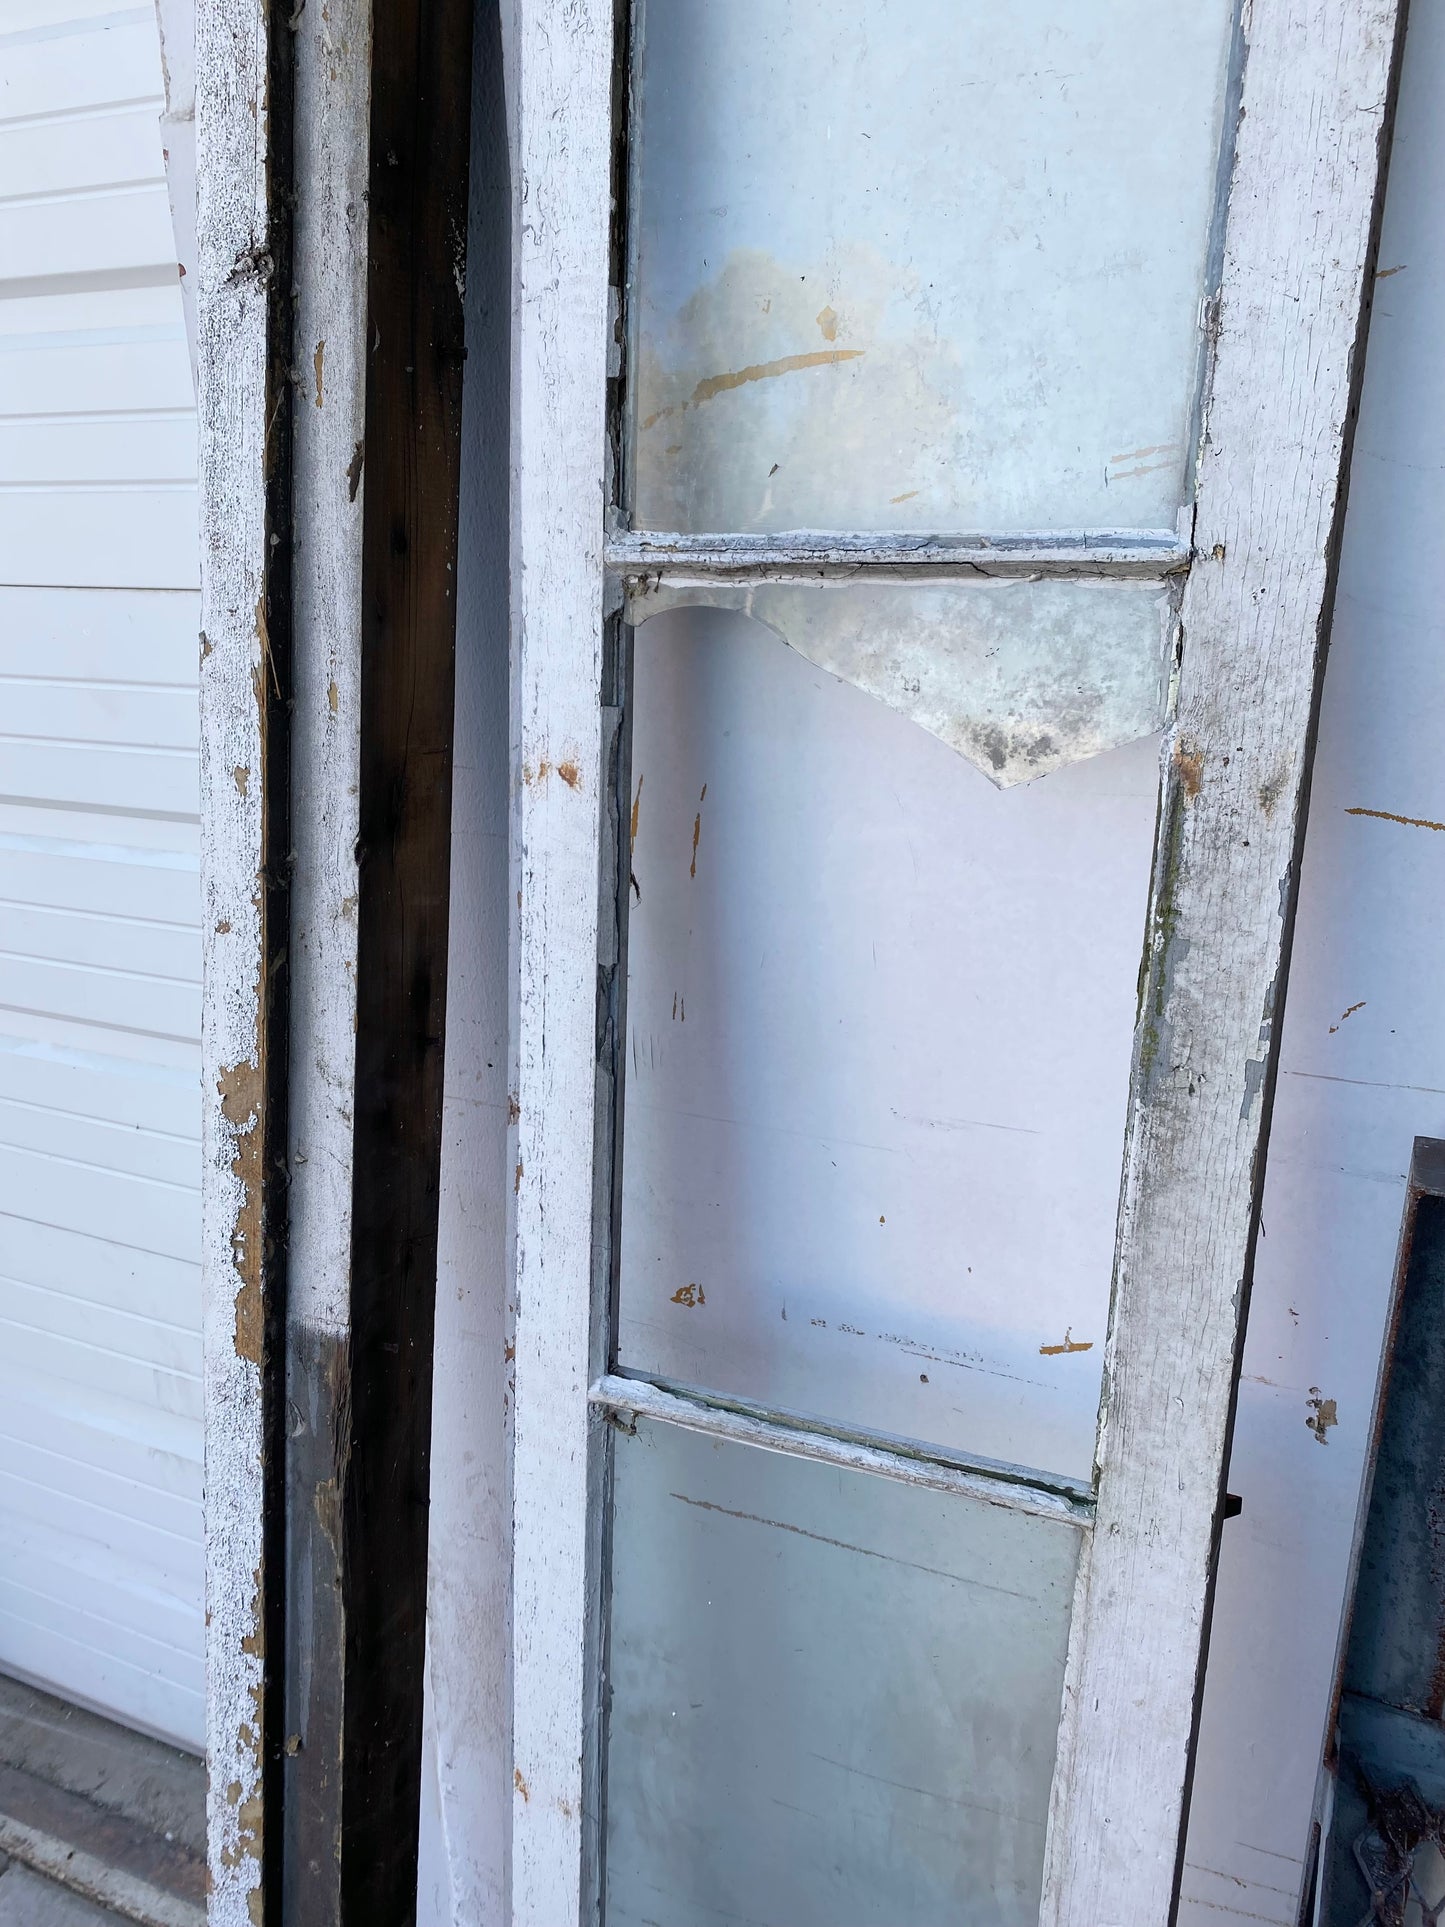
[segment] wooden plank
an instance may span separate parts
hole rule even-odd
[[[513,228],[512,465],[512,658],[515,1174],[513,1208],[513,1783],[511,1861],[512,1927],[555,1927],[595,1917],[595,1899],[583,1890],[597,1796],[584,1767],[596,1736],[587,1651],[598,1609],[588,1389],[598,1370],[593,1244],[602,764],[603,516],[608,455],[605,416],[610,341],[609,277],[614,7],[611,0],[583,0],[560,11],[547,0],[514,0],[511,99],[516,103]]]
[[[285,701],[289,679],[289,549],[283,461],[289,442],[289,39],[285,12],[263,0],[200,0],[197,13],[199,229],[198,326],[202,516],[202,622],[201,705],[205,994],[202,1023],[204,1319],[206,1419],[208,1851],[211,1927],[255,1927],[278,1920],[278,1774],[283,1736],[275,1654],[280,1632],[281,1575],[278,1414],[280,1181],[285,1148],[284,915],[277,888],[287,848]]]
[[[299,393],[293,432],[293,503],[297,532],[294,597],[292,784],[290,1169],[286,1387],[296,1418],[286,1447],[287,1600],[305,1611],[287,1611],[286,1728],[300,1743],[286,1762],[282,1919],[322,1926],[339,1918],[344,1794],[343,1735],[348,1675],[347,1598],[338,1498],[351,1476],[349,1349],[352,1325],[350,1270],[357,1046],[362,520],[369,482],[359,461],[366,428],[367,191],[370,171],[371,0],[341,0],[299,14],[296,31],[296,364]]]
[[[347,1584],[347,1690],[344,1727],[342,1918],[409,1921],[415,1914],[425,1646],[428,1496],[448,934],[457,543],[462,418],[463,316],[471,98],[472,0],[412,0],[373,9],[360,679],[359,855],[355,1144],[352,1195],[350,1387],[352,1470],[340,1500]]]
[[[1081,1578],[1066,1686],[1042,1917],[1045,1927],[1131,1927],[1172,1917],[1240,1345],[1248,1292],[1318,686],[1331,603],[1402,10],[1391,0],[1285,0],[1251,9],[1195,527],[1196,559],[1185,594],[1178,719],[1169,739],[1122,1199],[1091,1567]]]

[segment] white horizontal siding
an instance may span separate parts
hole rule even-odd
[[[190,372],[160,144],[161,73],[153,10],[67,0],[9,0],[0,12],[0,1666],[194,1747],[203,1742],[202,1453],[199,1311],[199,978],[196,446]]]

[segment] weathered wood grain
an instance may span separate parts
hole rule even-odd
[[[515,0],[510,98],[515,102],[512,396],[512,712],[516,1153],[513,1207],[514,1776],[511,1919],[515,1927],[557,1927],[592,1915],[583,1898],[585,1751],[588,1741],[585,1647],[596,1597],[589,1570],[589,1438],[598,1424],[587,1405],[595,1337],[593,1252],[595,1075],[597,1056],[603,577],[613,22],[612,0]]]
[[[463,310],[470,136],[472,0],[408,0],[373,8],[367,266],[367,351],[360,619],[356,1069],[350,1251],[349,1380],[337,1423],[348,1431],[345,1475],[338,1490],[345,1605],[341,1919],[406,1923],[415,1917],[425,1654],[430,1440],[448,939],[457,541],[462,416]]]
[[[202,396],[209,653],[203,667],[209,944],[207,1235],[213,1873],[218,1921],[408,1921],[415,1913],[427,1569],[427,1511],[450,858],[450,790],[471,32],[471,0],[375,9],[365,0],[275,15],[219,0],[202,9]],[[293,1215],[296,1246],[288,1276],[281,1262]]]
[[[274,1653],[280,1623],[277,1392],[284,1214],[285,1043],[284,908],[276,859],[286,851],[286,653],[289,630],[287,487],[288,314],[278,294],[287,284],[289,245],[285,207],[289,153],[289,38],[270,6],[255,0],[202,0],[197,17],[199,224],[198,326],[202,516],[201,770],[205,983],[202,1032],[204,1177],[203,1181],[210,1920],[218,1927],[248,1927],[273,1918],[280,1711]]]
[[[331,1922],[340,1908],[346,1593],[337,1499],[350,1459],[349,1390],[350,1260],[357,1039],[358,861],[365,408],[372,11],[370,0],[331,0],[300,11],[295,28],[295,168],[297,180],[293,436],[294,610],[292,774],[290,1173],[286,1393],[291,1415],[286,1450],[287,1617],[285,1663],[286,1731],[300,1742],[285,1758],[284,1918]]]
[[[1163,804],[1138,1034],[1099,1454],[1098,1516],[1073,1628],[1042,1918],[1047,1927],[1137,1927],[1171,1919],[1253,1244],[1317,694],[1329,617],[1401,13],[1395,0],[1264,0],[1247,10],[1243,102],[1228,209],[1214,371],[1199,470],[1194,564],[1184,597],[1178,716],[1166,746]]]
[[[635,531],[613,534],[607,545],[607,565],[625,578],[674,584],[738,581],[811,581],[822,577],[861,580],[967,581],[982,578],[1112,576],[1157,578],[1186,569],[1190,558],[1189,544],[1168,531],[1057,531],[943,535],[856,534],[803,530],[775,536],[726,534],[692,536]]]

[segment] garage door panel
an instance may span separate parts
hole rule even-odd
[[[6,1404],[0,1414],[0,1431],[9,1437],[26,1437],[64,1455],[80,1466],[95,1466],[131,1482],[196,1506],[202,1502],[203,1474],[201,1459],[99,1424],[79,1400],[56,1381],[40,1378],[22,1385],[11,1377],[7,1382]]]
[[[204,1691],[188,1691],[165,1670],[122,1661],[100,1647],[66,1638],[28,1616],[0,1611],[0,1648],[9,1670],[52,1688],[63,1680],[68,1697],[199,1754],[204,1750]]]
[[[192,376],[160,143],[161,69],[155,14],[148,0],[7,0],[0,12],[0,1666],[193,1747],[203,1739],[203,1580],[200,1295],[197,452]]]
[[[170,1412],[149,1397],[133,1397],[134,1386],[94,1384],[49,1373],[31,1361],[22,1365],[0,1352],[0,1393],[11,1410],[30,1412],[37,1423],[55,1424],[77,1436],[83,1433],[96,1442],[87,1452],[94,1456],[112,1448],[133,1465],[153,1456],[190,1465],[199,1479],[203,1460],[203,1433],[192,1414]]]
[[[45,1373],[78,1391],[88,1391],[156,1407],[157,1412],[202,1424],[201,1386],[194,1378],[117,1357],[101,1348],[65,1338],[51,1332],[0,1321],[0,1340],[17,1371]]]
[[[131,1248],[71,1227],[12,1216],[3,1221],[4,1251],[3,1274],[21,1283],[70,1292],[93,1302],[199,1330],[200,1276],[196,1265]],[[194,1441],[194,1456],[199,1463],[200,1440]],[[182,1442],[171,1438],[170,1448],[180,1450]],[[113,1415],[107,1429],[119,1429]]]
[[[141,919],[32,906],[0,904],[0,923],[6,945],[17,955],[78,965],[141,973],[165,979],[200,985],[200,933]]]
[[[131,331],[112,340],[97,331],[74,338],[31,335],[0,337],[0,415],[30,419],[40,416],[130,413],[190,408],[193,400],[180,300],[176,291],[174,322]]]
[[[40,1483],[9,1468],[0,1456],[0,1516],[7,1514],[20,1521],[44,1523],[106,1551],[124,1546],[135,1561],[144,1565],[160,1585],[183,1592],[191,1589],[203,1566],[199,1545],[154,1525],[132,1519],[121,1520],[109,1505],[57,1489],[53,1483]]]
[[[192,1693],[204,1691],[204,1662],[200,1656],[186,1653],[141,1627],[124,1626],[67,1598],[64,1592],[47,1592],[39,1584],[0,1583],[0,1616],[95,1650],[100,1659],[142,1671],[163,1666],[176,1680],[189,1682]]]
[[[29,195],[73,193],[104,183],[152,181],[163,176],[157,109],[148,103],[140,106],[93,110],[83,123],[83,139],[74,117],[0,126],[0,181],[23,185]]]
[[[156,179],[154,165],[145,169],[150,178],[97,191],[56,196],[37,195],[27,202],[0,200],[0,257],[8,280],[82,274],[98,277],[110,269],[148,265],[174,272],[169,203],[164,178]],[[6,177],[10,183],[29,180],[23,175]]]
[[[0,1036],[0,1096],[22,1103],[47,1106],[61,1115],[113,1125],[115,1142],[138,1138],[176,1144],[186,1163],[181,1173],[122,1164],[119,1159],[98,1159],[149,1176],[177,1176],[177,1181],[197,1182],[200,1133],[200,1087],[197,1077],[96,1054],[71,1053]]]
[[[56,678],[197,687],[199,659],[199,599],[195,593],[100,590],[71,586],[32,587],[0,585],[0,674],[22,676],[41,674]],[[191,417],[184,425],[193,441],[195,424]],[[193,718],[193,742],[199,722]]]
[[[194,820],[199,816],[198,755],[179,751],[138,750],[108,746],[33,742],[0,735],[0,792],[11,798],[76,807],[98,808],[121,815],[131,811]]]
[[[13,486],[0,492],[4,513],[0,526],[0,574],[16,584],[71,584],[126,587],[191,588],[198,580],[198,517],[196,489],[189,485],[82,490],[24,490]]]
[[[199,932],[172,924],[138,917],[0,902],[0,918],[6,941],[15,954],[83,966],[144,974],[198,986],[201,972]]]
[[[0,1192],[8,1198],[11,1215],[60,1227],[100,1229],[108,1240],[139,1250],[198,1264],[200,1252],[198,1193],[194,1189],[142,1179],[81,1162],[0,1144]]]
[[[147,1482],[82,1459],[73,1459],[59,1448],[13,1435],[0,1417],[0,1470],[37,1488],[53,1490],[111,1514],[177,1538],[186,1549],[201,1536],[200,1499],[166,1492]]]
[[[131,972],[65,964],[0,952],[0,1006],[64,1018],[94,1027],[122,1029],[139,1034],[184,1041],[195,1035],[199,1027],[200,986]]]
[[[199,937],[200,892],[198,871],[194,861],[162,852],[147,860],[149,853],[71,843],[62,838],[24,839],[0,832],[0,901],[106,917],[131,916]]]
[[[0,35],[0,121],[11,122],[119,103],[160,105],[162,85],[156,31],[144,8],[131,8],[98,18],[88,31],[71,31],[76,22],[65,19],[17,34]]]
[[[84,1295],[83,1279],[74,1293],[33,1286],[0,1274],[0,1319],[35,1329],[43,1328],[109,1353],[132,1364],[151,1365],[199,1379],[202,1365],[199,1333],[138,1315],[123,1307],[103,1305]],[[6,1415],[0,1412],[0,1434],[6,1430]]]
[[[44,664],[36,664],[42,674],[7,675],[2,683],[6,735],[13,738],[56,739],[131,747],[182,750],[194,755],[197,729],[197,696],[194,687],[142,686],[55,679],[43,675]]]
[[[198,1161],[194,1141],[169,1135],[165,1136],[47,1106],[35,1105],[0,1096],[0,1143],[42,1154],[73,1157],[84,1163],[143,1179],[157,1180],[193,1190]]]
[[[11,423],[0,421],[0,484],[23,482],[42,483],[84,483],[194,480],[197,470],[195,427],[189,418],[178,414],[138,419],[92,419]],[[188,680],[194,680],[194,637],[187,667]]]

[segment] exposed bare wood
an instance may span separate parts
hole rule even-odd
[[[347,1382],[335,1432],[348,1432],[338,1498],[345,1587],[345,1706],[338,1743],[343,1773],[341,1919],[409,1922],[415,1915],[425,1657],[429,1474],[448,940],[458,510],[462,421],[463,319],[471,85],[472,0],[410,0],[373,9],[367,260],[367,351],[360,619],[356,1058]],[[356,451],[334,487],[350,490]]]
[[[1079,1483],[1063,1480],[1047,1483],[1024,1468],[993,1465],[878,1434],[833,1428],[790,1414],[778,1413],[741,1399],[727,1399],[661,1385],[646,1379],[608,1374],[594,1383],[589,1395],[592,1404],[627,1423],[640,1416],[787,1456],[801,1457],[910,1484],[969,1497],[1035,1516],[1088,1527],[1093,1519],[1093,1495]]]
[[[1228,213],[1215,364],[1200,466],[1194,565],[1185,593],[1178,719],[1169,741],[1121,1211],[1091,1571],[1080,1593],[1071,1649],[1042,1918],[1048,1927],[1134,1927],[1171,1918],[1219,1526],[1236,1369],[1248,1289],[1318,683],[1329,616],[1400,23],[1397,0],[1286,0],[1250,11],[1242,113]]]

